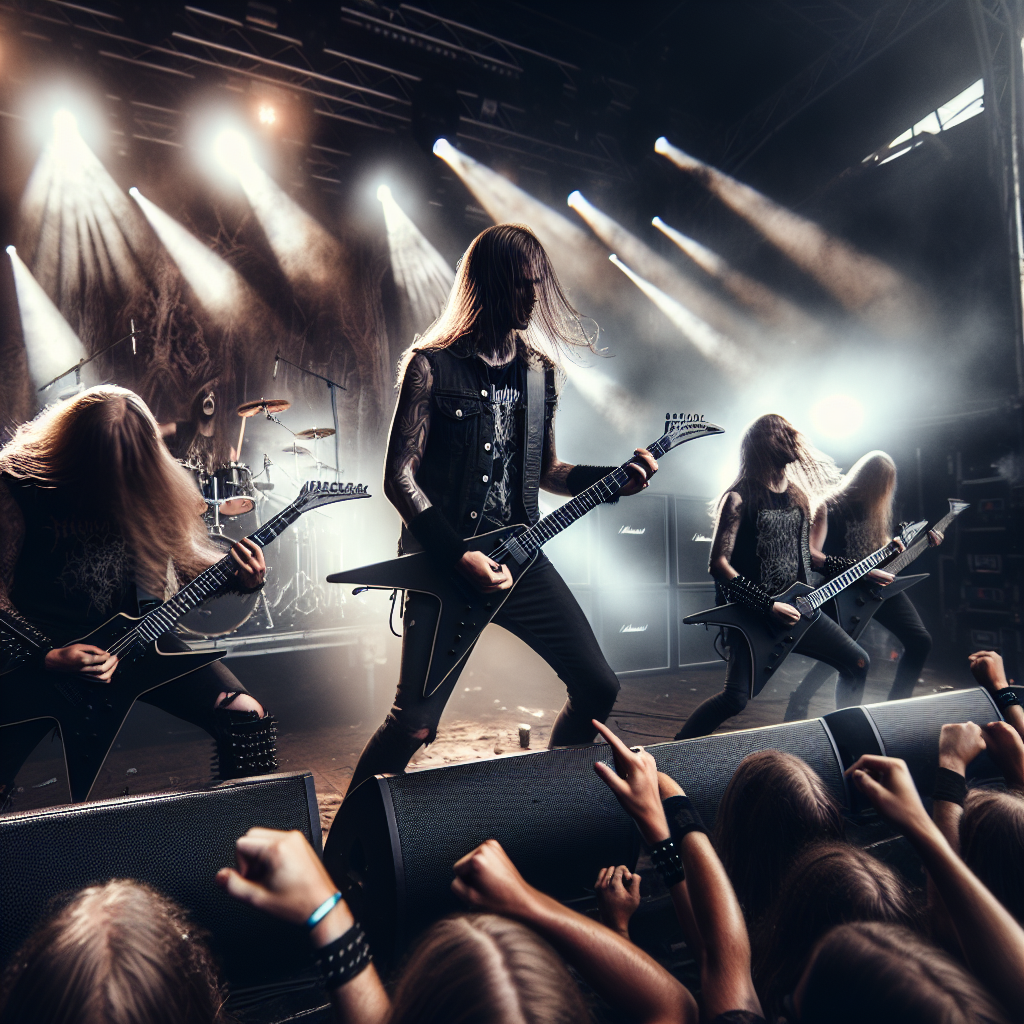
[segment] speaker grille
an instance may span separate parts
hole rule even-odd
[[[717,815],[718,804],[731,778],[741,761],[751,753],[769,749],[777,749],[799,756],[820,776],[836,799],[842,803],[845,799],[842,776],[832,745],[820,720],[807,721],[655,745],[647,748],[654,757],[659,768],[678,782],[692,799],[706,825],[712,826]]]
[[[49,911],[52,897],[116,878],[132,878],[145,882],[185,907],[199,926],[211,933],[211,943],[233,987],[271,983],[283,977],[314,974],[301,928],[289,925],[234,900],[213,883],[217,869],[235,864],[234,841],[253,826],[300,830],[312,841],[310,810],[311,775],[303,773],[240,781],[209,791],[163,794],[58,807],[37,812],[0,817],[0,952],[0,963],[5,963]]]

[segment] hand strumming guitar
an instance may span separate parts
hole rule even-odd
[[[47,671],[79,674],[91,681],[106,683],[110,681],[118,663],[118,657],[95,646],[87,644],[76,643],[68,646],[51,650],[45,655],[44,666]]]
[[[457,570],[476,587],[485,593],[510,589],[513,584],[511,573],[507,566],[501,565],[481,551],[465,551],[457,565]]]

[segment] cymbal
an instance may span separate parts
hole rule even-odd
[[[325,427],[323,428],[310,428],[297,432],[294,436],[304,439],[318,439],[335,435],[335,428]]]
[[[290,408],[291,402],[281,399],[262,399],[243,403],[237,407],[237,413],[240,417],[247,418],[257,415],[262,412],[273,414],[283,412]]]
[[[309,456],[312,454],[308,448],[294,444],[293,444],[282,449],[282,451],[289,454],[293,454]]]

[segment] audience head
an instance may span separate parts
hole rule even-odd
[[[756,937],[754,956],[754,978],[762,1004],[769,1014],[781,1012],[783,1000],[795,987],[814,945],[836,925],[868,921],[913,926],[918,915],[905,883],[893,870],[866,852],[844,843],[828,842],[807,847],[793,864],[774,903]]]
[[[715,829],[715,842],[720,856],[749,919],[756,919],[765,912],[779,891],[783,877],[801,849],[809,843],[842,839],[844,832],[839,806],[817,774],[801,758],[776,750],[766,750],[749,755],[741,762],[727,788],[719,806]]]
[[[591,1019],[579,991],[558,954],[532,930],[518,923],[493,914],[465,914],[448,917],[433,925],[413,952],[394,993],[388,1024],[574,1024]]]
[[[906,928],[890,924],[858,922],[833,929],[815,948],[794,996],[800,1024],[931,1024],[1004,1024],[1009,1019],[985,989],[959,964]]]
[[[1017,794],[985,789],[975,789],[968,794],[960,824],[961,855],[964,861],[985,885],[1018,921],[1024,923],[1024,879],[1020,870],[1024,861],[1024,798]]]
[[[80,891],[66,907],[38,928],[13,959],[4,976],[0,999],[0,1024],[171,1024],[213,1024],[224,1020],[222,998],[209,951],[182,909],[145,885],[133,881],[116,880]]]

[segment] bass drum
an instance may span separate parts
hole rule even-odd
[[[194,639],[214,639],[230,635],[238,629],[252,616],[260,597],[260,591],[247,594],[230,591],[210,597],[200,606],[187,614],[179,621],[177,629],[184,637]],[[227,555],[234,541],[228,537],[211,535],[208,540]]]

